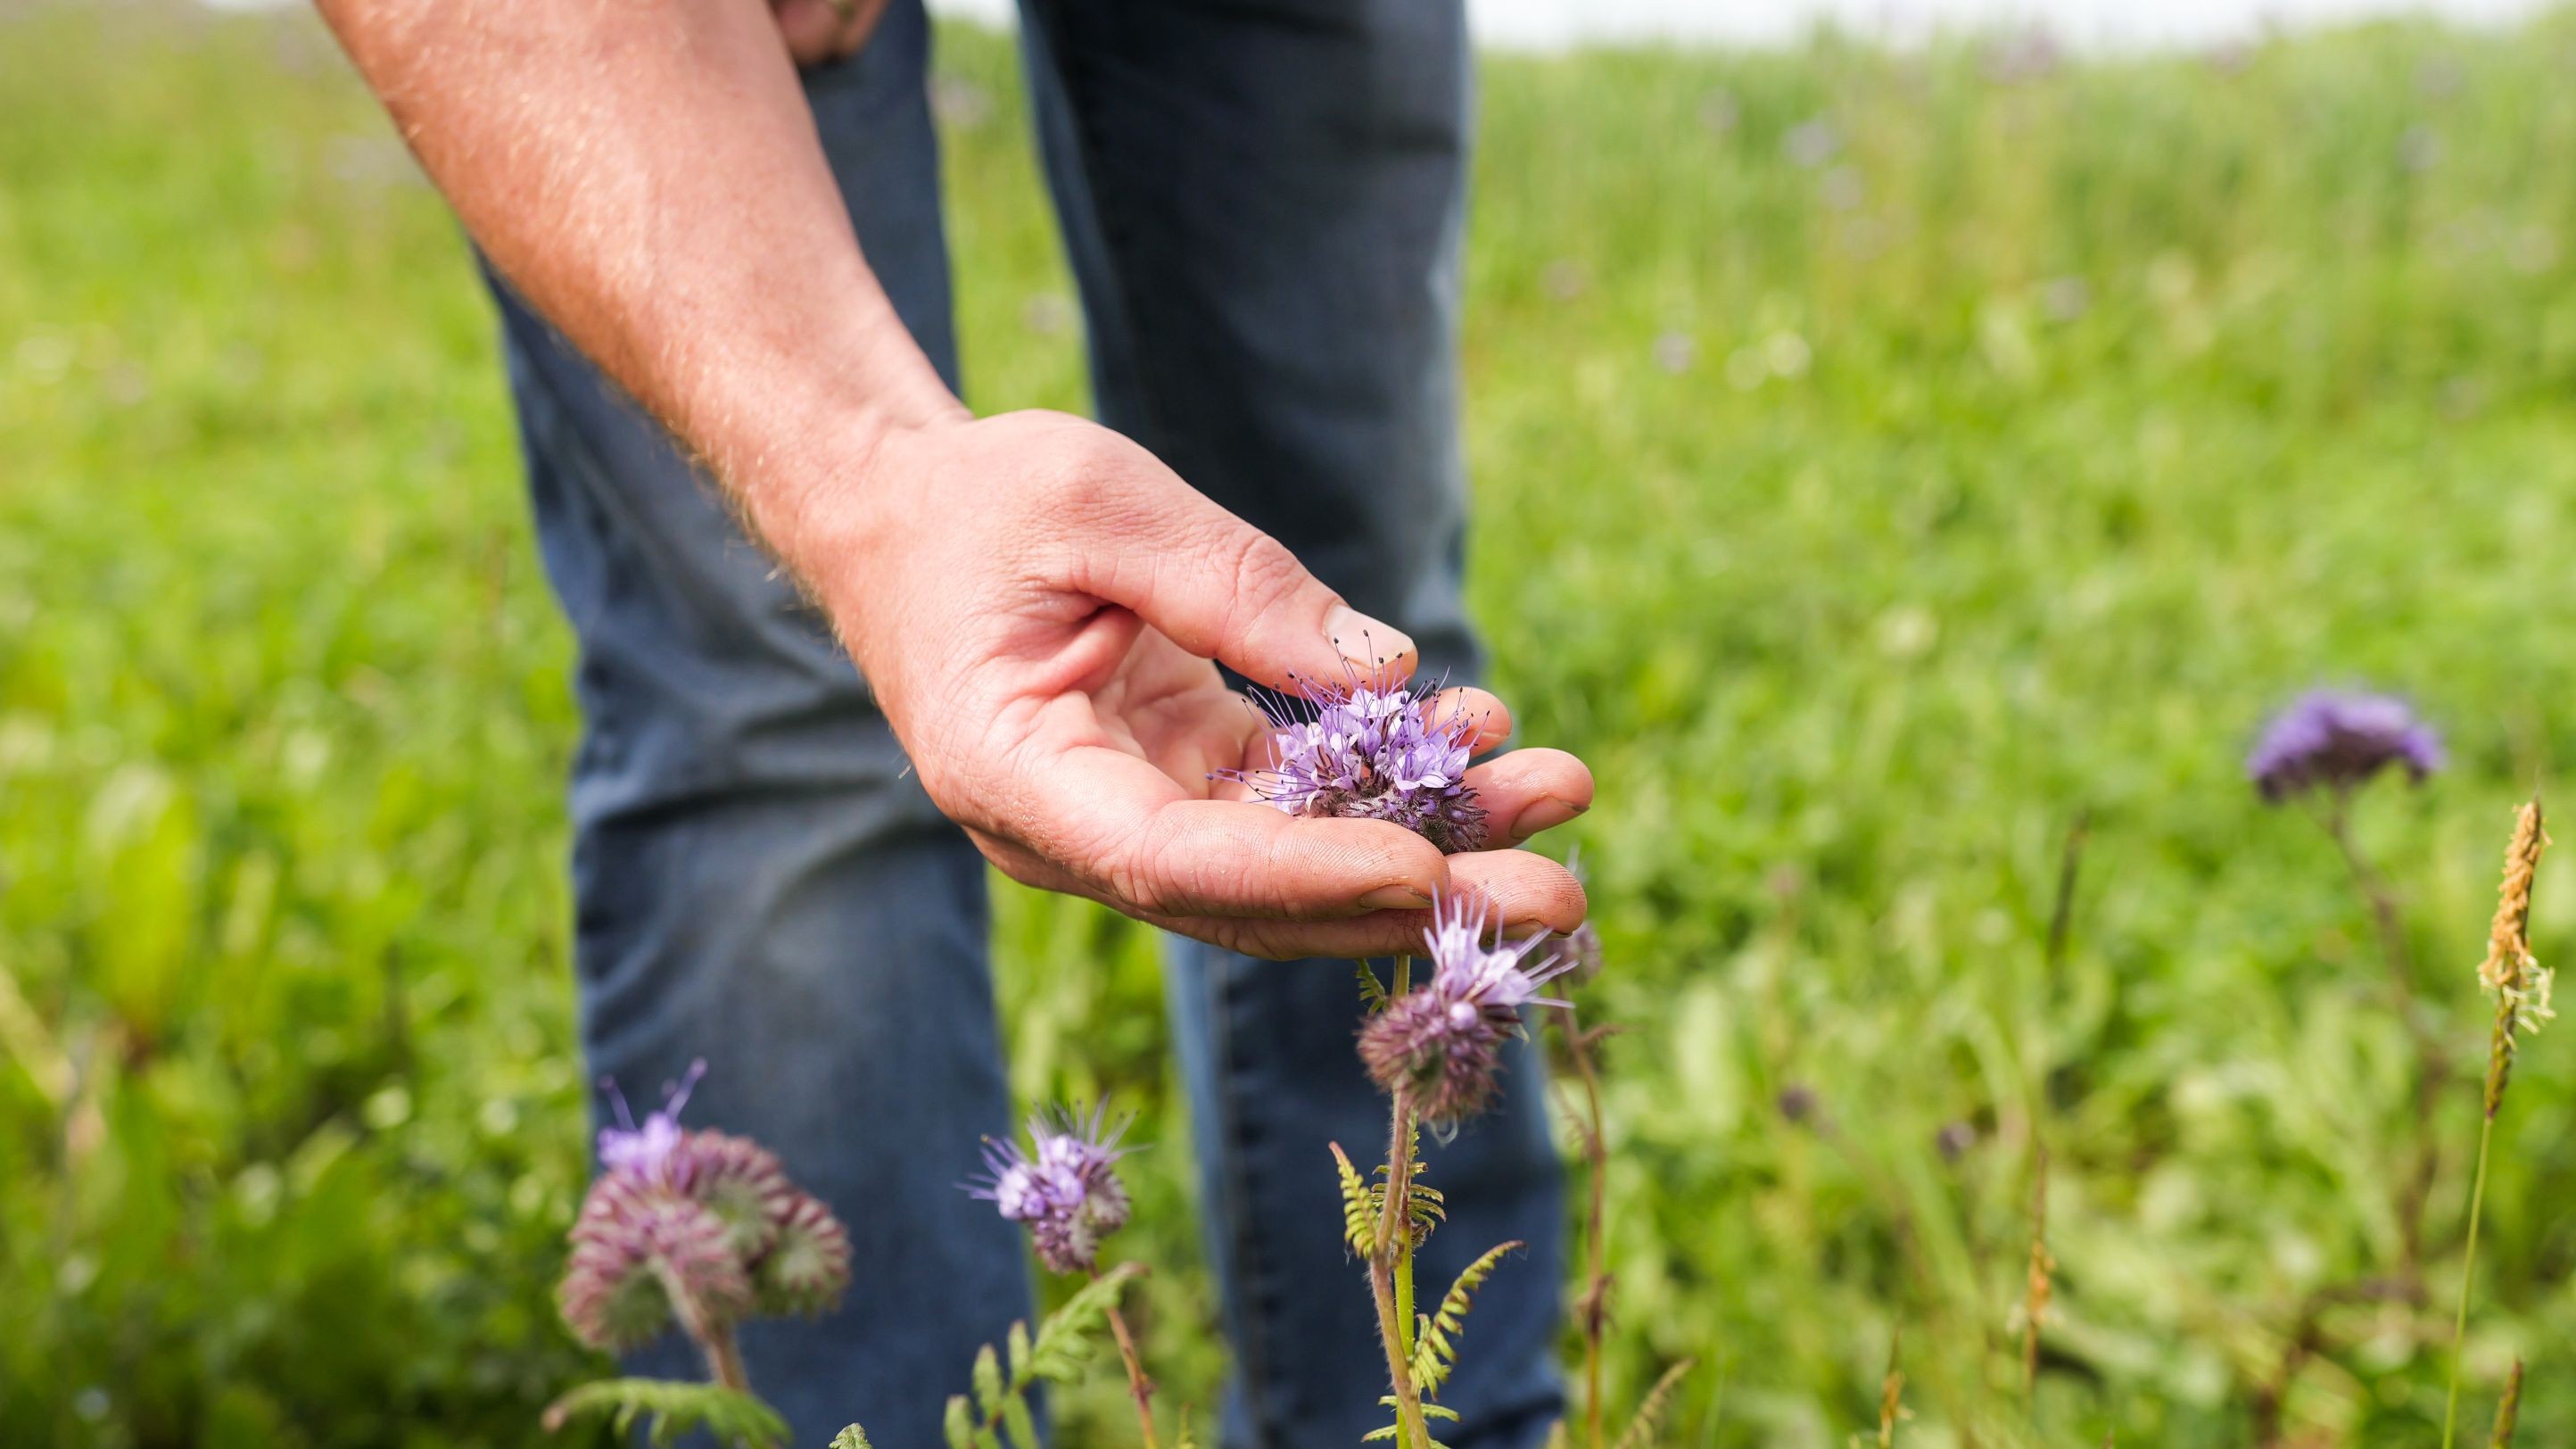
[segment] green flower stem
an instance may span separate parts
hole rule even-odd
[[[1409,1202],[1414,1136],[1412,1112],[1401,1090],[1392,1097],[1389,1152],[1376,1252],[1372,1254],[1371,1279],[1379,1310],[1381,1335],[1386,1351],[1398,1420],[1398,1449],[1429,1449],[1432,1443],[1411,1371],[1414,1291],[1412,1277],[1411,1226],[1406,1209]],[[1392,995],[1399,999],[1410,990],[1410,957],[1398,957],[1394,970]]]
[[[2457,1302],[2442,1447],[2448,1449],[2454,1444],[2460,1391],[2462,1353],[2478,1243],[2483,1197],[2487,1179],[2494,1114],[2490,1112],[2483,1115],[2470,1204],[2461,1281]]]
[[[1139,1419],[1142,1449],[1157,1449],[1157,1440],[1151,1406],[1152,1384],[1144,1372],[1140,1354],[1116,1300],[1112,1299],[1107,1308],[1107,1317],[1128,1376],[1130,1389]],[[1095,1272],[1092,1276],[1096,1282],[1099,1275]]]

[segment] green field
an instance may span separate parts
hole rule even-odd
[[[2427,1444],[2439,1420],[2488,1011],[2474,980],[2511,805],[2576,751],[2576,14],[2508,33],[2380,27],[2194,56],[2052,65],[1973,43],[1902,56],[1824,37],[1790,54],[1602,53],[1486,65],[1466,341],[1476,597],[1525,736],[1585,754],[1602,801],[1578,826],[1612,963],[1588,1005],[1633,1029],[1608,1047],[1619,1396],[1690,1354],[1673,1443],[1831,1446],[1874,1431],[1890,1333],[1902,1324],[1909,1445],[2214,1444]],[[454,227],[310,18],[0,2],[0,1425],[11,1444],[439,1445],[527,1443],[550,1393],[596,1368],[555,1322],[549,1293],[584,1172],[583,1074],[571,1051],[563,779],[574,737],[567,640],[531,551],[490,317]],[[1218,1375],[1147,938],[1094,912],[1008,894],[1000,945],[1018,1088],[1032,1098],[1107,1091],[1145,1111],[1134,1253],[1152,1263],[1151,1348],[1173,1397],[1208,1404]],[[2312,821],[2256,801],[2239,763],[2264,714],[2299,686],[2342,679],[2405,690],[2447,731],[2454,763],[2423,790],[2373,789],[2359,831],[2403,898],[2421,1017],[2456,1057],[2415,1286],[2393,1189],[2413,1148],[2411,1053],[2363,907]],[[1081,404],[1078,346],[1004,41],[949,32],[940,59],[969,395],[979,408]],[[2524,1444],[2576,1443],[2576,1025],[2529,1046],[2501,1120],[2466,1368],[2477,1443],[2510,1360],[2531,1358]],[[2057,1281],[2035,1396],[2022,1395],[2019,1329],[2036,1142],[2045,1141]],[[2576,848],[2542,872],[2538,954],[2576,954]],[[1068,1444],[1122,1443],[1117,1387],[1061,1399]],[[2064,838],[2091,820],[2062,961],[2045,952]],[[1805,1124],[1776,1110],[1792,1087],[1821,1103]]]

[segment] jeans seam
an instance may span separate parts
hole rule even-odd
[[[1046,35],[1050,54],[1065,101],[1076,170],[1101,245],[1110,296],[1104,299],[1118,326],[1137,406],[1144,416],[1145,431],[1156,440],[1168,437],[1173,429],[1168,409],[1161,406],[1147,366],[1138,317],[1129,300],[1129,264],[1134,252],[1133,239],[1118,208],[1112,202],[1099,160],[1105,153],[1090,112],[1080,98],[1092,90],[1090,74],[1070,34],[1071,18],[1062,4],[1033,3],[1025,7],[1047,16]]]
[[[1220,1165],[1227,1200],[1221,1207],[1238,1290],[1244,1302],[1235,1346],[1237,1379],[1257,1444],[1278,1443],[1278,1408],[1271,1393],[1268,1354],[1271,1274],[1264,1270],[1259,1253],[1259,1236],[1251,1230],[1252,1181],[1231,1038],[1235,1014],[1230,1007],[1236,963],[1210,950],[1211,1028],[1208,1032],[1219,1113]]]

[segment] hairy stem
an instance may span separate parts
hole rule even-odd
[[[2461,1280],[2457,1300],[2443,1438],[2444,1449],[2450,1449],[2455,1438],[2461,1376],[2461,1360],[2478,1244],[2483,1197],[2487,1177],[2494,1113],[2483,1114],[2470,1204]]]
[[[728,1324],[711,1325],[701,1343],[712,1379],[722,1387],[741,1393],[750,1394],[750,1385],[733,1328]]]
[[[1145,1373],[1139,1351],[1117,1303],[1113,1300],[1108,1306],[1107,1318],[1127,1373],[1131,1395],[1139,1418],[1142,1449],[1158,1449],[1151,1404],[1153,1385]],[[1096,1282],[1099,1276],[1096,1269],[1091,1276]]]
[[[1383,1201],[1371,1274],[1398,1417],[1398,1449],[1430,1449],[1431,1440],[1410,1366],[1413,1336],[1412,1236],[1408,1210],[1415,1131],[1412,1112],[1404,1091],[1392,1093],[1389,1146]],[[1392,995],[1400,999],[1410,989],[1410,957],[1398,957],[1394,968]]]

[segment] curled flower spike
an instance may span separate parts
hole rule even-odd
[[[1057,1273],[1089,1272],[1096,1267],[1100,1244],[1128,1222],[1131,1204],[1113,1166],[1126,1152],[1116,1145],[1128,1122],[1104,1123],[1104,1110],[1096,1105],[1086,1117],[1067,1110],[1036,1115],[1028,1124],[1031,1147],[1025,1152],[1016,1142],[986,1140],[984,1153],[988,1177],[964,1185],[971,1196],[994,1202],[1004,1218],[1026,1225],[1042,1265]]]
[[[2318,689],[2300,697],[2270,723],[2246,762],[2247,773],[2267,801],[2276,802],[2321,786],[2341,791],[2360,786],[2389,765],[2401,766],[2417,783],[2442,767],[2446,758],[2437,734],[2402,700],[2389,695]]]
[[[566,1322],[583,1342],[597,1348],[624,1349],[645,1343],[674,1320],[701,1345],[728,1338],[736,1321],[750,1314],[819,1313],[836,1303],[850,1280],[849,1247],[845,1231],[825,1204],[791,1184],[775,1154],[745,1138],[711,1130],[682,1131],[676,1117],[705,1066],[700,1061],[640,1128],[633,1124],[622,1097],[609,1085],[621,1125],[599,1134],[602,1165],[571,1232],[572,1256],[557,1297]]]
[[[1254,700],[1271,726],[1273,763],[1258,770],[1217,772],[1216,777],[1243,782],[1258,799],[1296,816],[1387,820],[1423,837],[1446,854],[1473,850],[1484,844],[1486,814],[1464,779],[1478,722],[1461,709],[1440,710],[1433,685],[1363,681],[1355,675],[1339,682],[1299,677],[1303,698],[1254,690]]]
[[[1445,1129],[1478,1114],[1490,1104],[1499,1067],[1501,1042],[1521,1029],[1521,1006],[1565,1004],[1538,994],[1543,984],[1570,969],[1572,962],[1559,954],[1528,961],[1549,939],[1543,932],[1515,942],[1500,938],[1501,913],[1486,896],[1456,893],[1435,902],[1424,942],[1434,970],[1429,983],[1391,1002],[1362,1027],[1359,1051],[1372,1078],[1384,1091],[1402,1095],[1426,1126]]]
[[[740,1257],[732,1250],[726,1225],[705,1206],[628,1175],[611,1172],[597,1181],[572,1232],[573,1255],[557,1297],[567,1324],[585,1344],[612,1351],[637,1347],[657,1335],[676,1316],[693,1337],[702,1338],[714,1327],[731,1323],[752,1307],[752,1289]]]

